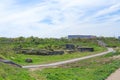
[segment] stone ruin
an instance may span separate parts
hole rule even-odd
[[[74,44],[66,44],[66,50],[67,48],[66,52],[68,53],[72,53],[77,51],[82,52],[93,52],[94,50],[94,48],[83,47],[77,46],[79,45],[75,46]]]
[[[22,49],[21,52],[23,54],[36,55],[60,55],[64,54],[64,51],[61,50],[57,51],[59,50],[54,51],[44,50],[40,50],[28,49]]]
[[[48,55],[60,55],[64,54],[64,51],[52,51],[48,52]]]
[[[68,53],[73,53],[78,51],[81,52],[85,52],[85,51],[89,52],[93,52],[94,50],[94,48],[80,47],[78,45],[76,46],[73,44],[66,44],[65,46],[65,50],[53,50],[39,49],[23,49],[15,50],[17,54],[18,53],[26,54],[31,55],[61,55],[65,53],[65,52]]]
[[[66,49],[70,50],[74,50],[75,49],[75,45],[73,44],[66,44]]]
[[[77,50],[81,52],[93,52],[94,50],[94,48],[81,47],[78,47]]]
[[[33,62],[32,59],[28,58],[24,60],[26,61],[24,62],[31,63]]]

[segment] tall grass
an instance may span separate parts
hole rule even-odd
[[[37,71],[37,73],[39,72],[40,75],[42,75],[46,76],[46,79],[49,80],[104,80],[113,72],[120,67],[120,59],[112,59],[111,57],[115,55],[115,54],[110,53],[110,56],[109,54],[104,56],[93,58],[85,60],[70,64],[63,65],[58,68],[50,69],[52,68],[44,69],[43,71]],[[116,53],[117,55],[118,55],[118,53]],[[119,56],[120,54],[119,52]]]
[[[31,77],[29,72],[27,71],[29,70],[19,68],[9,65],[2,63],[0,63],[0,80],[36,80],[32,77]]]

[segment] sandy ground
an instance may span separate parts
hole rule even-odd
[[[106,80],[120,80],[120,68],[117,70],[109,76]],[[112,59],[120,59],[120,55],[118,56],[113,56]]]
[[[117,70],[109,76],[106,80],[120,80],[120,68]]]

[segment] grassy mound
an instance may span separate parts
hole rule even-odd
[[[46,79],[49,80],[104,80],[113,72],[120,67],[120,59],[118,58],[113,58],[113,56],[115,56],[119,54],[120,56],[120,53],[114,53],[116,54],[111,53],[109,54],[108,54],[104,56],[93,58],[85,60],[70,64],[63,65],[58,68],[53,69],[49,68],[50,69],[45,69],[42,71],[36,71],[37,74],[46,76]]]
[[[13,66],[2,63],[0,63],[0,80],[35,80],[35,79],[31,77],[29,72],[27,72],[29,71],[21,68],[18,68]]]

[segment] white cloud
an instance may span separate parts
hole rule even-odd
[[[107,30],[107,29],[106,25],[112,23],[112,24],[108,26],[112,27],[114,23],[118,24],[116,26],[120,23],[118,22],[114,22],[120,20],[120,18],[118,14],[112,15],[113,16],[108,16],[108,14],[118,11],[120,6],[120,1],[118,0],[90,0],[92,1],[84,0],[47,0],[43,2],[37,3],[32,4],[34,5],[25,5],[23,6],[22,4],[16,5],[17,1],[18,0],[3,0],[5,1],[0,1],[0,25],[0,33],[4,36],[10,37],[10,36],[14,37],[19,36],[32,36],[30,35],[41,37],[58,37],[63,36],[69,34],[97,34],[101,34],[103,33],[99,31],[96,33],[97,28],[100,28],[100,26],[106,27],[105,30]],[[101,16],[105,16],[105,19],[107,16],[107,18],[103,25],[102,22],[93,24],[94,21],[95,23],[96,18],[99,17],[101,18]],[[47,17],[53,24],[48,24],[46,20],[46,22],[42,22],[43,19],[44,21]],[[116,29],[114,29],[114,33],[115,31]],[[107,35],[108,35],[107,31],[106,34]],[[118,27],[116,28],[119,29]],[[118,30],[116,31],[119,32]]]
[[[112,13],[116,11],[120,10],[120,3],[113,5],[108,8],[105,9],[98,12],[94,17],[98,17],[104,15]]]

